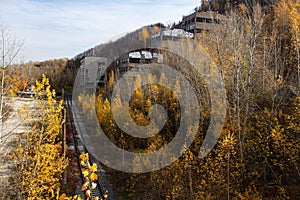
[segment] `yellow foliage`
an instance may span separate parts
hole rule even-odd
[[[98,179],[98,175],[94,173],[91,173],[90,178],[93,182],[94,181]]]
[[[64,193],[60,196],[59,200],[65,200],[66,196],[67,197],[65,193]]]
[[[86,177],[90,174],[89,173],[88,170],[86,170],[82,171],[82,172],[85,178]]]
[[[81,153],[80,158],[81,161],[88,161],[89,160],[89,156],[88,153]]]
[[[144,42],[151,37],[150,36],[150,35],[147,29],[147,28],[144,27],[144,29],[143,27],[140,33],[140,40],[143,40]]]
[[[241,194],[238,194],[237,197],[238,200],[262,200],[262,197],[255,187],[251,187],[247,188],[245,192]]]
[[[85,164],[85,162],[84,161],[80,161],[80,163],[83,167]]]
[[[90,171],[94,173],[95,172],[97,171],[97,167],[98,167],[96,163],[95,163],[90,167]]]
[[[55,96],[55,91],[51,91],[48,78],[44,74],[41,81],[36,80],[35,95],[34,97],[37,104],[36,108],[32,111],[25,105],[19,112],[26,124],[27,123],[31,123],[31,127],[18,137],[18,145],[13,152],[13,159],[17,164],[17,168],[14,177],[14,183],[23,199],[46,199],[53,198],[55,193],[59,193],[61,176],[67,164],[58,148],[61,143],[59,142],[61,131],[61,127],[64,122],[62,115],[63,103],[62,101],[56,101]]]

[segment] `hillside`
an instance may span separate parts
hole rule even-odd
[[[195,8],[195,12],[217,11],[222,14],[224,20],[197,16],[201,25],[213,24],[214,28],[210,30],[203,28],[192,38],[184,38],[185,44],[179,47],[175,40],[168,40],[169,50],[140,50],[132,53],[140,53],[140,57],[131,57],[127,53],[121,63],[116,62],[109,66],[108,81],[98,86],[96,95],[84,94],[86,88],[79,88],[80,94],[72,97],[74,108],[80,113],[85,135],[89,136],[89,149],[98,150],[109,142],[115,151],[97,151],[104,161],[102,166],[114,187],[117,197],[121,200],[171,200],[196,199],[221,200],[230,199],[243,200],[247,199],[262,200],[300,199],[300,50],[300,0],[290,0],[260,1],[256,4],[249,0],[203,0],[200,7]],[[108,65],[122,54],[148,45],[155,25],[149,25],[137,29],[114,41],[98,45],[83,52],[70,59],[57,59],[39,62],[33,62],[12,66],[5,77],[7,92],[11,94],[19,90],[25,90],[45,73],[53,86],[59,93],[63,87],[71,93],[73,84],[81,64],[85,56],[96,56],[109,58]],[[50,116],[45,127],[56,130],[57,137],[61,137],[62,110],[54,111],[56,103],[51,103],[55,95],[48,91],[48,104],[41,103],[40,119],[33,127],[37,129],[43,126],[43,116]],[[133,72],[128,82],[119,82],[124,74],[119,73],[121,66]],[[142,66],[149,66],[154,70],[145,77],[138,73]],[[206,142],[217,138],[216,142],[208,153],[203,155],[201,149],[210,149]],[[189,18],[183,22],[189,26],[198,19],[196,14],[193,18]],[[160,113],[153,112],[155,106],[166,111],[164,116]],[[175,49],[182,50],[182,58],[171,51]],[[137,171],[123,170],[113,166],[124,166]],[[48,88],[48,79],[43,77],[43,87]],[[146,59],[142,52],[151,53],[152,58]],[[167,151],[171,142],[176,152]],[[154,53],[160,54],[163,59],[154,59]],[[168,70],[164,71],[162,66],[170,66],[174,71]],[[86,172],[93,167],[86,165],[82,173]],[[19,149],[20,154],[29,155],[24,149]],[[135,85],[134,90],[128,90],[127,85]],[[48,188],[41,184],[35,184],[37,188]],[[99,123],[99,127],[95,128],[91,122]],[[32,146],[31,151],[34,156],[36,147]],[[48,197],[51,193],[46,191],[42,194]],[[23,174],[31,176],[30,169]],[[179,132],[183,137],[176,141]],[[125,154],[132,155],[131,160],[127,158]],[[165,158],[170,159],[169,163],[164,163]],[[43,99],[43,90],[38,95]],[[43,138],[43,131],[37,131]],[[140,134],[148,137],[136,137]],[[156,26],[163,27],[159,22]],[[33,139],[35,135],[34,129],[32,135]],[[130,131],[138,134],[132,135]],[[16,154],[19,159],[23,157]],[[35,156],[31,157],[33,163]],[[146,79],[148,84],[143,84]],[[24,192],[24,197],[29,194]]]

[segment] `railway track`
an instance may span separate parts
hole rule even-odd
[[[100,166],[98,161],[90,154],[80,139],[79,135],[75,127],[74,121],[74,117],[77,117],[72,114],[72,100],[70,95],[65,95],[65,100],[67,112],[67,121],[70,126],[71,126],[72,138],[77,159],[77,164],[81,173],[80,172],[81,183],[80,187],[81,189],[83,185],[87,186],[85,191],[80,190],[82,191],[77,195],[80,195],[82,199],[87,199],[86,195],[84,194],[88,188],[91,191],[90,196],[92,197],[88,198],[92,200],[98,198],[99,200],[102,199],[113,199],[108,196],[108,191],[107,191],[105,186],[102,181],[101,178],[100,174],[102,173],[98,166],[98,169],[96,173],[98,175],[98,179],[94,181],[90,181],[87,185],[87,181],[82,172],[83,170],[88,168],[87,163],[84,164],[86,165],[81,165],[80,160],[80,156],[83,152],[84,154],[88,153],[89,155],[89,162],[91,165],[95,163],[99,166]],[[96,187],[95,189],[91,189],[92,187],[92,183],[96,183]]]

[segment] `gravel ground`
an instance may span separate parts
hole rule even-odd
[[[34,109],[35,102],[28,98],[23,98],[15,97],[13,98],[5,99],[6,102],[8,102],[12,109],[8,118],[3,124],[3,130],[1,139],[0,144],[0,200],[1,198],[1,190],[5,188],[9,182],[8,181],[11,173],[11,169],[10,169],[13,164],[8,155],[12,148],[11,144],[13,143],[17,135],[23,133],[27,128],[21,117],[18,114],[18,110],[26,104],[30,109]],[[108,190],[109,195],[109,199],[113,200],[116,199],[115,196],[113,187],[110,182],[109,178],[99,163],[98,162],[99,170],[99,176],[101,180],[101,184],[105,190]]]
[[[25,131],[27,127],[22,123],[22,119],[21,118],[18,114],[18,109],[19,109],[27,103],[28,107],[33,108],[34,103],[31,99],[27,98],[21,98],[15,97],[13,98],[6,98],[5,101],[8,102],[12,109],[7,120],[3,123],[2,136],[2,137],[0,141],[0,188],[4,188],[8,181],[10,170],[11,165],[13,164],[11,160],[9,159],[8,154],[11,150],[11,145],[17,135]]]

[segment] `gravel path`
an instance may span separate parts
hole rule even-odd
[[[27,98],[21,98],[16,97],[12,98],[6,98],[5,101],[11,106],[12,110],[9,115],[8,119],[3,123],[3,128],[2,137],[0,141],[0,188],[4,188],[8,182],[8,180],[10,172],[10,168],[13,164],[11,160],[9,159],[8,155],[11,150],[11,145],[14,140],[18,134],[23,133],[26,129],[27,127],[22,123],[22,119],[21,118],[18,114],[18,109],[27,104],[29,108],[33,108],[34,103],[31,99]]]

